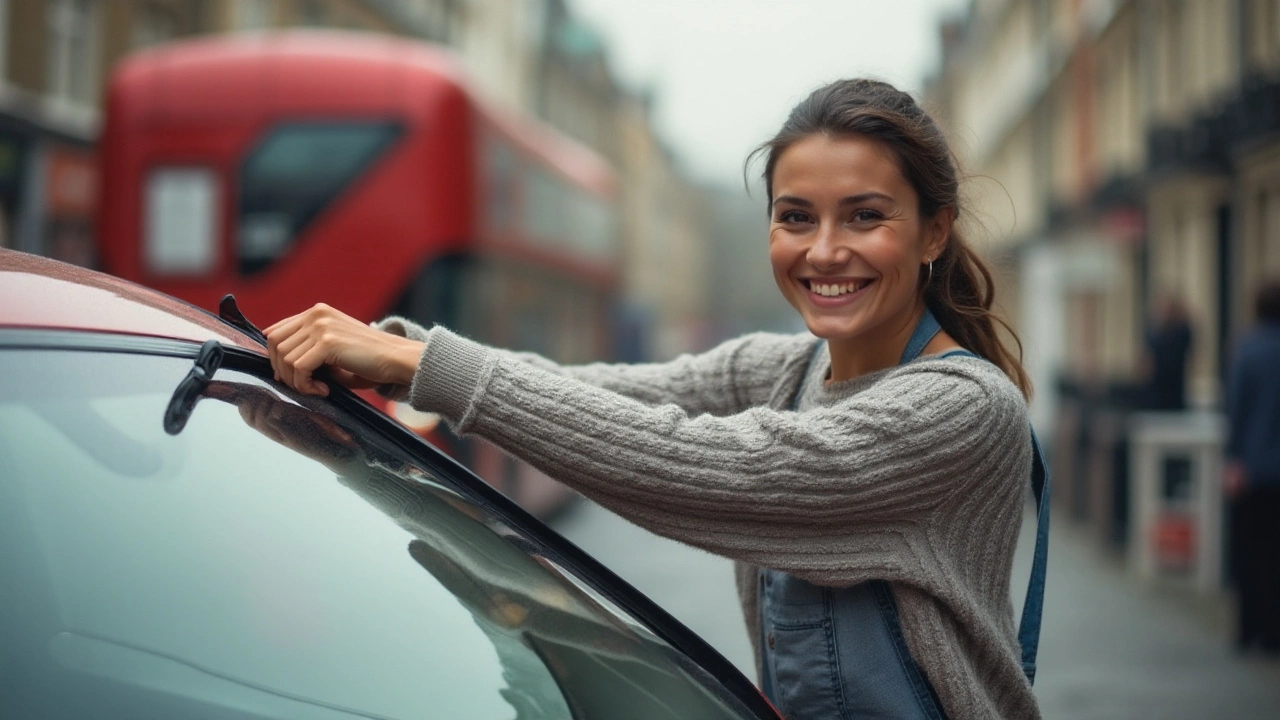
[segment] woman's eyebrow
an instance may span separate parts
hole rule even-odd
[[[883,200],[892,202],[893,198],[885,193],[872,191],[842,198],[838,203],[839,206],[844,206],[858,204],[873,200]],[[784,195],[775,198],[773,205],[788,204],[806,208],[813,208],[814,202],[795,196]]]
[[[892,202],[893,198],[887,194],[872,191],[842,198],[839,202],[838,205],[843,206],[862,203],[871,200],[884,200]]]
[[[780,196],[774,199],[773,204],[774,206],[785,203],[799,206],[809,208],[813,207],[814,204],[810,201],[796,196]]]

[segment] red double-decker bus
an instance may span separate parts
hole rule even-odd
[[[210,309],[231,292],[248,316],[264,324],[323,301],[365,320],[399,313],[428,324],[437,322],[484,341],[578,363],[608,355],[619,258],[615,213],[615,176],[603,158],[535,123],[494,112],[476,98],[451,54],[421,42],[347,33],[296,31],[179,41],[126,58],[112,73],[100,146],[102,180],[97,232],[103,269]],[[481,446],[453,446],[454,452],[486,478],[537,511],[543,484],[534,473]],[[391,413],[426,434],[435,423],[400,406]]]

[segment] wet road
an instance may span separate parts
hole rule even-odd
[[[1189,591],[1164,585],[1141,586],[1118,560],[1097,548],[1080,529],[1061,517],[1054,519],[1050,550],[1050,571],[1036,687],[1044,717],[1050,720],[1117,720],[1130,718],[1271,720],[1280,717],[1280,661],[1238,656],[1230,650],[1228,616],[1223,598],[1202,599]],[[649,534],[585,500],[553,524],[560,532],[605,563],[695,631],[754,679],[751,652],[734,590],[730,562]],[[1015,605],[1021,604],[1029,554],[1020,549],[1015,578]],[[1024,525],[1024,541],[1029,541],[1030,521]]]

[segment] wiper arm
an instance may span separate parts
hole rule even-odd
[[[222,346],[215,340],[208,340],[201,347],[191,369],[186,376],[178,385],[170,399],[164,415],[164,428],[167,434],[176,435],[182,431],[202,393],[224,360],[225,352]]]
[[[246,318],[239,308],[233,294],[226,294],[219,303],[219,317],[251,337],[264,346],[268,346],[268,341],[264,333]]]

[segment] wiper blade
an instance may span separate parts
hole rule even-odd
[[[175,390],[167,406],[164,417],[164,428],[167,434],[176,435],[182,431],[202,393],[224,360],[225,352],[222,346],[215,340],[208,340],[201,347],[191,369]]]
[[[219,303],[219,317],[251,337],[264,346],[268,346],[268,341],[264,333],[246,318],[239,308],[233,294],[226,294]]]

